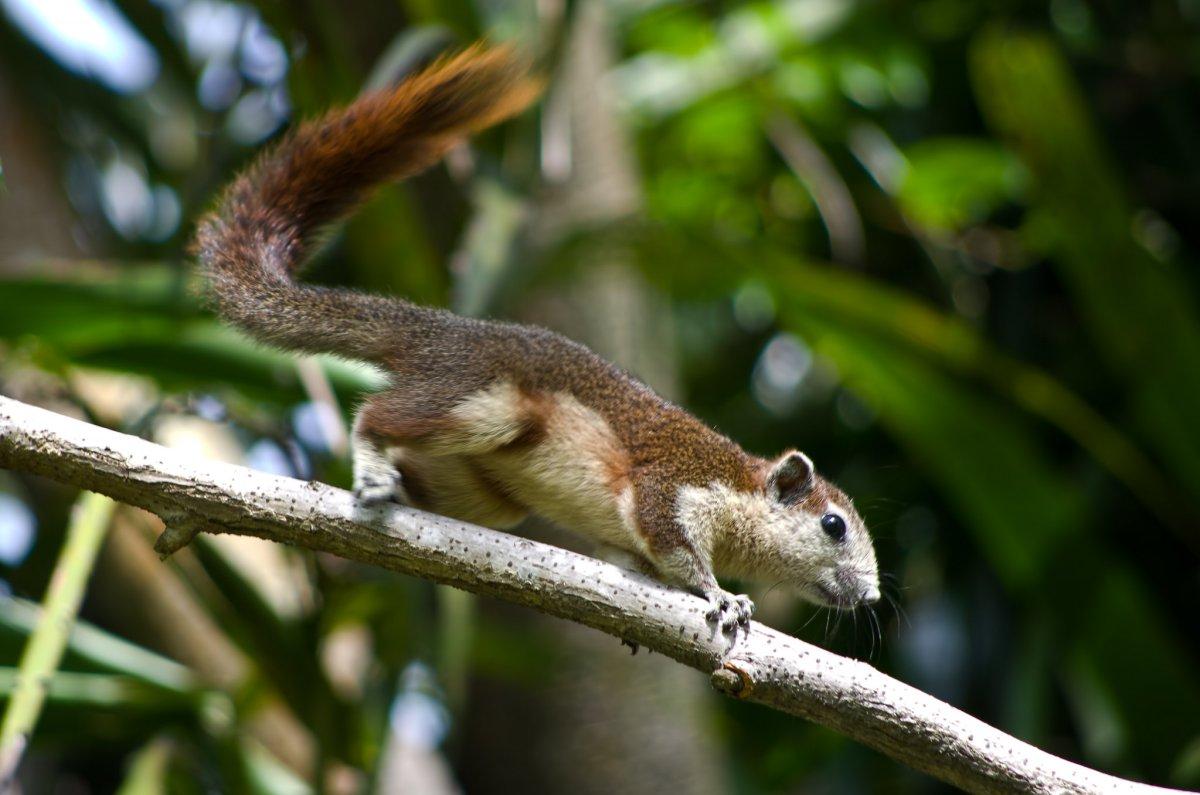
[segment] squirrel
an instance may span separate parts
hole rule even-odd
[[[645,572],[708,600],[707,618],[726,634],[748,629],[754,602],[721,589],[716,575],[789,584],[815,605],[847,609],[879,600],[879,576],[871,537],[847,495],[817,473],[808,455],[792,449],[771,460],[755,456],[582,345],[541,327],[468,318],[394,298],[299,283],[294,278],[324,227],[344,216],[382,182],[410,177],[436,164],[447,151],[467,137],[521,112],[539,96],[542,84],[512,47],[478,45],[444,58],[389,89],[368,95],[298,127],[225,188],[216,209],[199,223],[194,250],[218,315],[263,343],[295,351],[332,354],[373,364],[387,374],[387,387],[364,400],[353,423],[354,493],[366,505],[388,500],[498,529],[510,528],[532,513],[626,554]]]

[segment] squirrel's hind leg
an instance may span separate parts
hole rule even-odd
[[[403,504],[412,504],[403,486],[401,474],[378,439],[373,435],[364,431],[364,417],[367,411],[360,411],[355,420],[352,435],[353,490],[356,497],[363,503],[374,504],[391,501]]]
[[[514,499],[502,483],[489,474],[478,453],[464,452],[494,446],[495,423],[472,423],[467,412],[439,411],[427,401],[422,414],[411,409],[418,402],[408,393],[395,390],[370,397],[356,416],[353,432],[354,493],[366,505],[391,501],[493,528],[508,528],[520,522],[529,510]]]
[[[367,504],[391,501],[409,505],[414,504],[404,487],[402,474],[397,466],[396,455],[399,450],[424,444],[444,431],[448,423],[447,409],[436,405],[435,401],[423,400],[418,385],[410,385],[404,389],[395,388],[370,396],[358,410],[353,424],[352,437],[354,492],[359,499]]]

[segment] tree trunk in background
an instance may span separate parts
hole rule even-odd
[[[714,793],[728,790],[723,751],[714,734],[713,706],[706,681],[667,659],[642,653],[635,658],[612,639],[578,626],[541,616],[504,611],[508,625],[523,620],[556,647],[546,677],[522,693],[477,683],[466,718],[461,766],[466,792],[507,791],[513,788],[564,793]],[[536,248],[550,247],[567,235],[638,212],[641,206],[634,153],[615,114],[613,98],[603,90],[603,80],[613,63],[606,8],[594,1],[578,7],[557,80],[546,102],[545,146],[551,149],[548,177],[556,181],[534,214],[532,236]],[[667,306],[627,263],[629,256],[618,247],[592,248],[571,280],[523,300],[522,318],[562,332],[631,370],[668,397],[677,391]],[[585,543],[551,528],[537,527],[531,533],[559,545],[594,553]],[[503,612],[489,603],[487,613]]]
[[[77,256],[83,252],[74,233],[80,226],[65,198],[59,164],[46,144],[47,136],[32,114],[26,112],[20,97],[7,76],[0,70],[0,165],[3,171],[3,185],[0,189],[0,241],[4,242],[0,255],[0,268],[10,272],[21,265],[36,263],[38,268],[45,268],[44,258]]]

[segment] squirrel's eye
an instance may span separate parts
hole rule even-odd
[[[836,541],[841,541],[845,539],[847,527],[844,520],[840,516],[830,513],[823,516],[821,520],[821,526],[824,532],[832,539]]]

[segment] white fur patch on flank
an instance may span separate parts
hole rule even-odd
[[[485,453],[516,440],[526,428],[522,396],[518,388],[510,382],[504,381],[474,393],[467,397],[450,411],[450,415],[455,421],[456,429],[440,435],[436,445],[445,452],[466,453]]]
[[[650,556],[649,546],[643,534],[638,531],[636,515],[636,503],[634,490],[632,485],[628,485],[617,494],[616,501],[617,512],[630,538],[636,539],[640,548],[640,552],[645,558]]]
[[[466,455],[513,500],[545,518],[601,542],[644,556],[648,551],[635,523],[634,495],[629,480],[629,455],[603,417],[568,393],[527,394],[509,382],[499,382],[464,399],[451,411],[452,429],[441,435],[424,451],[432,455]],[[534,430],[534,442],[508,447]]]

